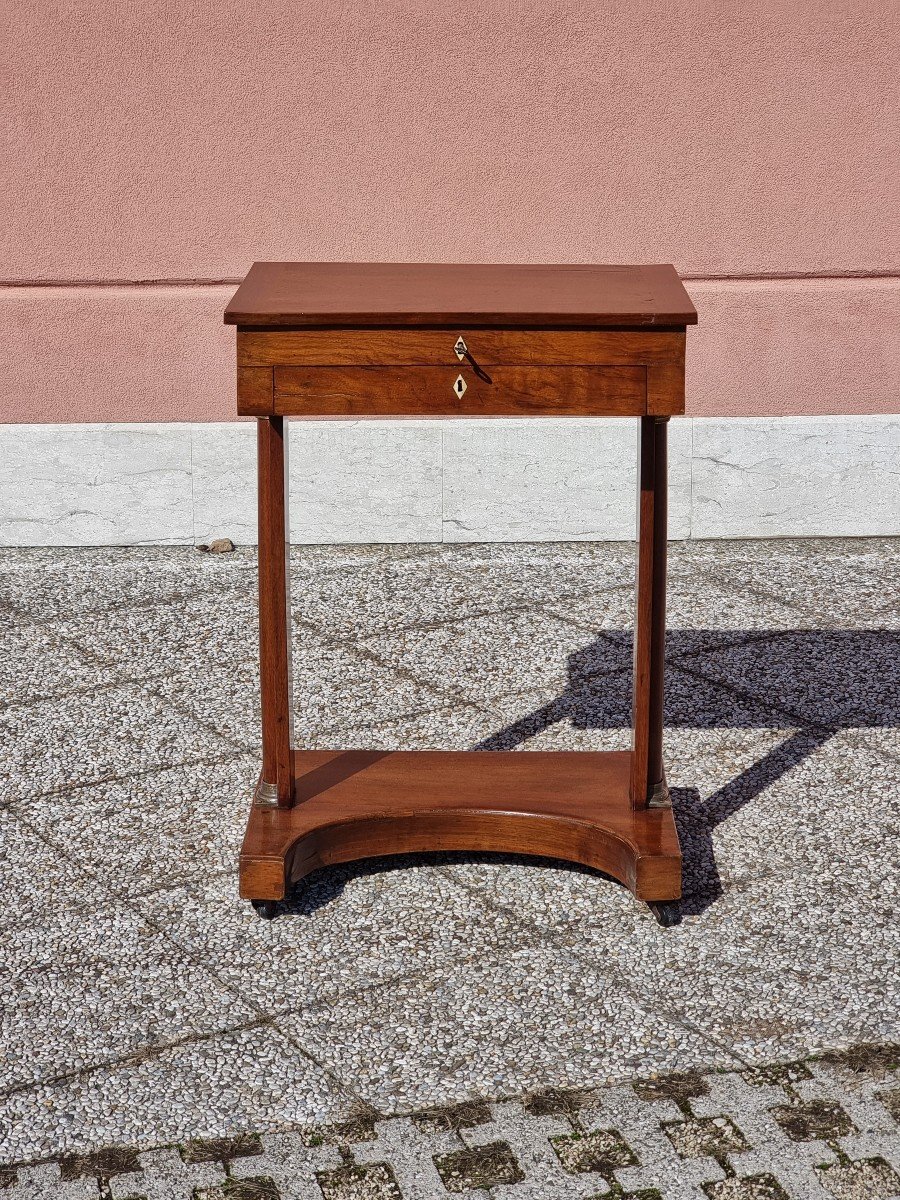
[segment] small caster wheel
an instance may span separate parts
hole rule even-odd
[[[278,902],[273,900],[251,900],[251,904],[258,915],[265,920],[271,920],[276,917],[278,910]]]
[[[649,906],[657,921],[664,928],[671,928],[681,923],[681,906],[679,901],[673,901],[649,902]]]

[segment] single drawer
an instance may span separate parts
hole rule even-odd
[[[268,331],[238,330],[238,365],[243,366],[307,366],[328,365],[389,366],[396,365],[451,366],[461,363],[487,368],[500,365],[629,365],[684,364],[684,332],[627,330],[457,329],[392,329],[272,330]]]
[[[413,416],[422,417],[642,415],[647,411],[647,371],[641,366],[498,366],[487,369],[457,362],[453,367],[402,366],[351,366],[276,367],[274,374],[274,413],[286,416]]]

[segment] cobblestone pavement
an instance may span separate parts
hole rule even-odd
[[[255,563],[250,551],[211,557],[186,549],[0,551],[0,822],[3,850],[0,1160],[16,1167],[3,1196],[254,1196],[507,1196],[759,1196],[892,1196],[897,1190],[889,1118],[898,1108],[884,1053],[857,1070],[825,1053],[897,1042],[897,765],[900,542],[874,541],[673,544],[665,752],[686,865],[681,924],[666,930],[622,888],[599,874],[553,862],[465,854],[385,859],[320,872],[267,923],[236,898],[235,861],[257,766]],[[308,549],[293,556],[297,738],[305,745],[425,748],[614,748],[628,744],[632,548],[616,544]],[[196,1140],[219,1138],[255,1152],[197,1149]],[[775,1064],[800,1063],[791,1076],[765,1074]],[[463,1104],[468,1108],[429,1119],[424,1111]]]
[[[816,1060],[717,1074],[688,1073],[599,1089],[547,1089],[516,1100],[476,1101],[389,1118],[369,1114],[344,1123],[266,1134],[253,1133],[143,1150],[116,1146],[5,1172],[4,1200],[81,1199],[110,1200],[346,1200],[432,1200],[462,1194],[471,1199],[546,1200],[608,1196],[644,1200],[896,1200],[900,1193],[900,1048],[870,1046]]]

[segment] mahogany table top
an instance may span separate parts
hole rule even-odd
[[[292,327],[429,325],[555,327],[680,327],[697,322],[697,313],[673,265],[519,265],[256,262],[225,310],[225,323],[243,326],[288,326]]]

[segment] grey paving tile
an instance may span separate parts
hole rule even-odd
[[[447,697],[438,689],[408,678],[348,645],[343,645],[305,629],[295,629],[293,639],[294,734],[297,745],[325,745],[329,740],[340,743],[342,731],[358,724],[376,724],[447,706]],[[217,670],[204,673],[179,668],[165,678],[153,682],[154,691],[177,708],[242,748],[258,748],[261,736],[258,665],[255,658],[221,665]]]
[[[96,876],[105,888],[125,897],[183,881],[234,872],[259,767],[256,755],[244,754],[228,761],[171,768],[81,788],[75,791],[44,797],[21,807],[31,828]]]
[[[243,549],[228,555],[202,555],[191,547],[122,547],[88,548],[34,547],[3,550],[0,559],[0,603],[6,603],[21,622],[65,619],[81,613],[113,611],[126,607],[180,602],[194,593],[216,594],[226,590],[255,590],[255,552]]]
[[[488,543],[444,543],[428,567],[429,574],[436,561],[465,575],[475,589],[487,588],[487,594],[519,598],[526,605],[541,604],[593,592],[632,586],[635,574],[635,544],[630,542],[578,543],[547,543],[532,543],[524,554],[520,544]]]
[[[488,718],[484,735],[478,745],[479,750],[590,750],[627,749],[630,745],[630,720],[621,714],[630,710],[631,671],[618,671],[599,674],[588,682],[582,681],[574,694],[567,685],[548,686],[486,698],[482,706]]]
[[[558,680],[543,687],[449,703],[424,698],[422,710],[383,721],[366,719],[368,712],[340,711],[339,702],[324,708],[320,724],[308,720],[302,731],[306,744],[360,746],[389,749],[584,750],[628,749],[631,741],[631,670],[584,675],[602,656],[605,646],[591,650],[584,667],[580,650],[570,655],[569,672],[573,685]],[[689,742],[675,737],[679,730],[710,731],[709,752],[698,759],[710,766],[728,745],[743,740],[763,745],[756,733],[765,730],[769,748],[795,733],[797,726],[790,716],[752,699],[745,699],[711,681],[700,679],[672,667],[668,670],[666,708],[667,763],[675,746],[688,747]],[[303,723],[303,691],[295,682],[295,718]],[[328,711],[342,718],[323,732]],[[717,787],[728,781],[720,772]]]
[[[467,580],[485,582],[502,595],[519,596],[524,604],[543,604],[563,601],[610,590],[633,589],[636,562],[634,545],[629,543],[598,543],[584,547],[548,543],[535,545],[527,555],[519,554],[514,546],[497,547],[483,544],[457,548],[448,546],[443,557],[466,575]]]
[[[80,647],[62,638],[54,628],[48,625],[30,625],[20,626],[4,623],[0,631],[0,709],[13,704],[21,705],[57,695],[88,689],[115,682],[118,676],[116,669],[100,662]]]
[[[136,899],[135,906],[151,921],[168,930],[172,939],[261,1009],[313,1008],[401,977],[452,968],[471,959],[492,954],[501,944],[522,941],[521,926],[511,918],[486,911],[479,898],[456,884],[426,858],[404,857],[377,860],[319,871],[302,882],[296,896],[275,922],[260,921],[247,901],[238,900],[236,879],[220,877]]]
[[[244,1133],[150,1150],[123,1144],[3,1171],[3,1185],[11,1200],[58,1200],[102,1194],[127,1200],[139,1194],[150,1200],[221,1200],[226,1196],[280,1196],[282,1200],[322,1200],[322,1196],[436,1200],[455,1190],[478,1200],[496,1197],[565,1200],[611,1195],[638,1200],[785,1200],[891,1200],[896,1191],[900,1145],[897,1128],[871,1094],[897,1073],[867,1067],[843,1074],[828,1064],[813,1061],[752,1071],[668,1076],[652,1081],[565,1091],[549,1089],[530,1096],[494,1102],[475,1101],[453,1108],[378,1119],[374,1115],[282,1132]],[[851,1127],[854,1132],[833,1138],[839,1129]]]
[[[110,1179],[108,1187],[113,1200],[128,1200],[139,1195],[146,1200],[194,1200],[198,1192],[203,1195],[204,1190],[221,1187],[227,1180],[222,1164],[216,1163],[185,1163],[175,1148],[145,1152],[139,1159],[139,1169],[118,1174]]]
[[[699,1034],[646,1007],[605,972],[550,947],[522,949],[422,972],[417,978],[390,983],[360,996],[348,996],[321,1010],[294,1014],[282,1026],[318,1059],[344,1078],[353,1078],[362,1096],[382,1111],[452,1103],[482,1095],[504,1095],[547,1086],[575,1086],[628,1077],[635,1069],[654,1072],[664,1063],[689,1067],[702,1062],[728,1066],[729,1055]]]
[[[886,759],[893,764],[893,771],[897,772],[897,765],[900,760],[900,726],[874,726],[852,729],[852,737],[864,752]]]
[[[587,592],[601,593],[633,581],[633,547],[606,544],[586,552],[574,547],[555,547],[549,544],[524,555],[495,547],[474,547],[458,554],[455,547],[442,547],[423,560],[418,556],[387,556],[358,558],[320,570],[292,568],[292,604],[295,616],[318,625],[331,636],[354,639],[411,628],[434,625],[558,601]],[[627,593],[621,603],[630,610],[634,602]]]
[[[112,612],[91,613],[56,622],[55,627],[59,634],[109,665],[115,665],[131,679],[145,680],[179,671],[215,676],[238,665],[256,661],[258,657],[258,609],[255,593],[229,590],[188,596],[179,602],[118,609]]]
[[[764,564],[772,562],[793,564],[799,571],[829,561],[850,563],[881,562],[887,563],[900,560],[900,537],[866,537],[862,538],[792,538],[687,540],[670,543],[670,555],[677,555],[687,566],[700,567],[707,565],[734,564]]]
[[[672,731],[668,738],[670,774],[685,861],[686,924],[674,930],[660,930],[649,912],[619,886],[573,866],[481,859],[459,861],[444,868],[452,878],[479,891],[490,905],[518,916],[579,956],[588,946],[622,977],[662,1003],[675,998],[694,1025],[733,1042],[741,1055],[793,1053],[850,1037],[896,1037],[896,991],[890,964],[900,950],[894,919],[899,876],[890,847],[897,843],[896,819],[890,811],[877,815],[886,788],[875,776],[870,790],[854,781],[853,759],[847,760],[841,734],[821,747],[814,740],[799,764],[777,752],[794,741],[790,731]],[[834,779],[837,785],[833,793],[822,782]]]
[[[408,716],[446,706],[449,700],[455,700],[442,680],[422,680],[412,677],[403,671],[404,664],[393,659],[383,662],[370,656],[368,646],[361,642],[359,653],[351,646],[319,640],[307,631],[299,631],[294,638],[294,689],[295,731],[299,744],[326,744],[320,739],[352,724],[381,722]]]
[[[497,749],[518,737],[531,748],[584,749],[623,748],[629,746],[632,717],[632,675],[629,669],[600,674],[593,669],[602,648],[591,644],[570,653],[563,687],[554,681],[541,688],[487,698],[481,705],[495,716],[498,736],[486,744]],[[742,697],[736,690],[682,669],[679,664],[671,664],[666,670],[664,719],[667,739],[671,730],[681,729],[749,730],[794,727],[797,721],[762,698]]]
[[[853,1160],[880,1158],[889,1162],[896,1173],[900,1174],[900,1123],[897,1103],[891,1105],[888,1097],[893,1094],[900,1102],[900,1091],[891,1087],[898,1081],[897,1056],[892,1054],[894,1069],[874,1066],[854,1070],[841,1063],[826,1062],[810,1063],[809,1078],[797,1084],[796,1090],[801,1101],[829,1101],[837,1110],[848,1114],[853,1130],[837,1138],[837,1144],[844,1155]]]
[[[596,637],[602,633],[618,644],[629,642],[634,624],[635,614],[635,590],[632,582],[605,589],[586,589],[577,595],[548,601],[541,605],[542,610]]]
[[[357,1143],[352,1150],[354,1161],[365,1166],[388,1162],[403,1196],[415,1196],[419,1200],[446,1200],[447,1192],[436,1164],[442,1156],[458,1150],[463,1146],[458,1132],[452,1128],[421,1124],[407,1118],[373,1123],[374,1136],[371,1141]],[[469,1191],[470,1200],[482,1200],[483,1190]]]
[[[629,1085],[595,1091],[578,1112],[580,1127],[588,1131],[613,1130],[623,1138],[638,1160],[634,1165],[618,1167],[613,1173],[616,1184],[630,1195],[641,1196],[643,1189],[659,1189],[666,1200],[709,1200],[702,1184],[725,1178],[721,1167],[710,1157],[683,1159],[677,1153],[664,1127],[668,1123],[684,1116],[670,1099],[649,1100]],[[698,1077],[699,1087],[686,1089],[692,1092],[706,1089],[705,1081]]]
[[[317,573],[343,569],[349,566],[375,569],[382,562],[410,558],[424,560],[443,555],[443,547],[441,543],[406,542],[401,543],[292,544],[290,548],[289,557],[291,573]]]
[[[729,1112],[737,1113],[737,1123],[749,1144],[748,1150],[731,1153],[729,1160],[737,1175],[749,1179],[768,1176],[775,1179],[783,1194],[815,1200],[829,1200],[827,1191],[822,1190],[815,1172],[816,1166],[834,1163],[837,1157],[823,1139],[798,1142],[787,1136],[771,1110],[784,1103],[779,1088],[748,1084],[739,1074],[726,1073],[707,1080],[707,1095],[698,1098],[691,1105],[698,1116],[711,1116]],[[740,1178],[731,1181],[735,1186],[731,1194],[740,1197]],[[759,1194],[765,1195],[765,1189],[754,1189]],[[719,1193],[728,1197],[728,1190]]]
[[[665,931],[644,922],[635,937],[612,939],[604,928],[581,926],[571,953],[593,962],[596,956],[640,993],[646,1004],[666,1006],[750,1064],[801,1056],[809,1052],[860,1041],[888,1041],[897,1036],[897,990],[893,967],[900,949],[892,917],[893,903],[868,885],[846,882],[838,895],[823,893],[816,878],[783,875],[771,880],[764,875],[740,888],[733,887],[697,919]]]
[[[755,597],[767,611],[773,605],[795,611],[794,626],[801,628],[879,629],[897,626],[896,592],[900,558],[869,554],[837,555],[812,549],[807,557],[774,557],[752,562],[731,559],[727,565],[703,567],[706,578],[722,575],[722,584],[746,596],[745,605],[749,610]],[[701,577],[697,586],[704,587]]]
[[[599,673],[619,669],[629,661],[627,652],[616,648],[613,644],[586,637],[584,632],[552,615],[529,611],[488,616],[427,629],[412,629],[396,634],[363,639],[360,645],[426,683],[477,703],[497,694],[534,687],[565,687],[569,662],[576,653],[583,672]]]
[[[342,1120],[353,1114],[355,1100],[273,1026],[258,1026],[179,1044],[107,1069],[85,1072],[73,1078],[7,1094],[0,1101],[0,1161],[15,1162],[55,1154],[89,1150],[101,1146],[128,1144],[140,1148],[204,1137],[221,1137],[261,1128],[272,1129]]]
[[[36,911],[31,920],[6,933],[7,953],[0,967],[4,1005],[3,1013],[6,1085],[40,1082],[47,1078],[93,1066],[163,1042],[220,1029],[253,1017],[252,1011],[172,942],[126,906],[99,892],[91,910],[63,903]]]
[[[0,714],[0,790],[5,799],[26,799],[45,793],[201,758],[214,759],[233,750],[226,742],[137,685],[124,685],[85,695],[69,696],[9,709]]]
[[[383,722],[355,723],[350,718],[342,725],[332,726],[327,735],[317,734],[314,739],[319,746],[327,740],[334,748],[355,748],[420,750],[433,749],[472,749],[495,732],[496,722],[490,713],[469,702],[454,702]]]
[[[608,569],[618,575],[626,566],[634,566],[636,545],[631,541],[611,541],[599,542],[584,541],[580,542],[552,542],[520,543],[487,542],[445,543],[436,548],[442,559],[456,566],[483,563],[509,568],[515,571],[529,570],[536,566],[547,565],[557,572],[569,571],[575,574],[581,570]]]
[[[861,538],[857,539],[800,539],[697,542],[679,543],[676,552],[688,570],[692,569],[764,599],[771,598],[796,609],[802,616],[802,627],[880,628],[896,622],[895,582],[900,564],[900,538]]]
[[[685,858],[685,894],[708,904],[726,883],[755,875],[763,862],[769,874],[820,870],[824,864],[852,861],[871,871],[896,836],[896,816],[882,798],[890,789],[892,763],[858,745],[854,736],[824,734],[784,725],[785,717],[700,681],[696,685],[673,668],[668,713],[677,724],[666,722],[664,756]],[[627,720],[627,690],[624,697],[597,696],[595,691],[575,698],[570,710],[552,699],[542,710],[542,696],[508,698],[497,710],[497,733],[485,743],[494,748],[580,750],[625,749],[631,744]],[[697,728],[691,728],[688,704],[695,706]]]
[[[98,1191],[96,1179],[80,1179],[62,1181],[59,1163],[42,1163],[22,1168],[18,1171],[15,1182],[6,1185],[6,1200],[96,1200]]]
[[[796,727],[800,724],[787,707],[782,705],[779,694],[747,694],[738,681],[730,679],[720,682],[697,673],[693,660],[689,665],[679,662],[667,667],[665,676],[664,717],[666,729],[684,728],[698,730],[783,730]],[[716,656],[709,654],[710,661]]]
[[[694,572],[683,573],[669,581],[666,602],[667,628],[667,655],[673,658],[709,647],[725,646],[744,641],[753,633],[795,629],[800,622],[798,611],[771,598],[747,593],[727,580],[721,581]],[[584,595],[573,601],[548,606],[549,611],[598,634],[602,633],[630,647],[634,618],[634,589],[624,588],[615,591]]]
[[[24,981],[6,1079],[88,1059],[97,1049],[135,1054],[124,1064],[6,1093],[0,1126],[11,1130],[1,1160],[132,1139],[139,1144],[346,1116],[355,1101],[336,1090],[328,1065],[391,1113],[419,1104],[702,1066],[772,1061],[863,1038],[896,1038],[896,826],[892,798],[899,755],[894,642],[880,630],[878,578],[890,579],[900,543],[671,546],[674,627],[666,703],[667,768],[687,862],[684,924],[666,931],[620,886],[595,873],[544,860],[443,855],[337,868],[316,877],[292,914],[261,923],[237,897],[232,870],[258,760],[253,556],[208,557],[178,550],[0,553],[0,604],[18,620],[8,673],[54,691],[81,670],[90,693],[15,707],[0,715],[6,848],[8,970]],[[295,593],[319,598],[320,633],[297,627],[297,724],[299,744],[397,747],[604,748],[629,744],[630,546],[569,548],[508,546],[304,548],[291,556]],[[214,981],[220,974],[262,1008],[294,1011],[286,1026],[219,1035],[248,1009]],[[95,899],[113,870],[122,896],[146,911],[149,923],[114,903],[112,917]],[[405,637],[426,672],[419,684],[403,676],[394,653]],[[361,631],[377,631],[389,652],[380,665],[356,648]],[[796,614],[789,633],[758,637],[788,614]],[[853,1158],[884,1152],[872,1141],[853,1143]],[[148,685],[106,687],[104,671]],[[820,611],[804,608],[819,579],[824,596]],[[626,1186],[652,1186],[649,1174],[626,1176]],[[764,1169],[763,1150],[742,1174]],[[666,1197],[692,1193],[666,1181]]]
[[[817,879],[822,890],[838,895],[847,881],[868,882],[874,895],[896,876],[892,848],[900,839],[900,818],[889,800],[896,776],[895,763],[860,744],[854,732],[841,731],[824,738],[803,730],[775,735],[773,745],[759,741],[758,757],[729,778],[712,781],[699,763],[684,770],[677,778],[684,791],[676,798],[685,846],[700,855],[704,829],[711,832],[711,848],[720,877],[738,880],[755,876],[763,864],[770,875],[792,872]],[[689,791],[692,776],[699,793]],[[710,758],[716,748],[707,741]]]
[[[237,1195],[241,1194],[234,1185],[238,1181],[247,1181],[248,1190],[255,1186],[249,1181],[262,1177],[273,1182],[281,1200],[323,1200],[323,1192],[318,1180],[322,1175],[341,1168],[343,1161],[337,1147],[329,1144],[310,1146],[301,1134],[294,1132],[268,1135],[265,1140],[265,1148],[262,1155],[234,1160],[230,1166],[232,1185]]]
[[[0,808],[0,892],[6,900],[0,908],[0,929],[6,930],[33,921],[36,914],[64,903],[74,906],[89,906],[97,901],[97,889],[93,878],[70,859],[61,856],[25,823],[21,821],[10,807]]]
[[[609,1192],[609,1184],[592,1163],[573,1163],[573,1155],[566,1155],[564,1147],[572,1132],[568,1121],[552,1115],[536,1116],[526,1114],[520,1103],[510,1101],[493,1105],[493,1119],[488,1123],[461,1130],[461,1135],[471,1150],[494,1147],[503,1149],[491,1156],[500,1165],[509,1165],[506,1179],[500,1179],[490,1190],[495,1195],[522,1196],[523,1200],[539,1200],[552,1196],[593,1200]]]
[[[261,711],[258,662],[249,658],[221,664],[216,670],[199,672],[176,663],[164,677],[148,681],[148,685],[169,707],[203,726],[237,748],[258,750],[261,743]]]
[[[446,856],[439,861],[444,873],[462,887],[472,889],[484,904],[521,921],[524,937],[533,937],[539,933],[558,947],[582,943],[582,926],[607,928],[622,937],[634,936],[640,925],[656,921],[647,906],[637,901],[623,885],[597,871],[558,860],[510,855],[460,854]]]
[[[828,1167],[816,1167],[817,1173],[827,1193],[836,1200],[869,1200],[874,1197],[881,1197],[885,1200],[895,1200],[900,1194],[900,1177],[882,1157]]]
[[[890,846],[897,842],[897,820],[874,776],[871,787],[857,785],[851,779],[846,789],[839,783],[841,770],[852,772],[859,755],[842,763],[844,750],[839,741],[819,760],[816,740],[786,731],[690,731],[670,730],[666,740],[666,760],[685,861],[685,895],[705,908],[725,886],[755,877],[763,868],[770,879],[785,874],[806,873],[839,890],[842,881],[851,878],[880,886],[891,869]],[[542,912],[551,899],[535,888],[520,900],[525,910]],[[579,900],[567,894],[564,907],[578,911]],[[838,775],[835,787],[828,782],[832,769]],[[580,879],[572,878],[571,887],[584,887]],[[486,864],[481,873],[493,875]]]
[[[454,567],[439,561],[430,563],[427,572],[415,558],[382,563],[377,571],[346,570],[293,581],[292,587],[292,608],[298,618],[312,622],[333,637],[357,639],[405,629],[436,625],[534,605],[536,599],[533,580],[509,579],[509,572],[492,571],[488,564],[477,564],[468,568]]]
[[[811,722],[845,727],[864,726],[897,727],[900,723],[900,673],[896,670],[900,655],[900,632],[869,630],[812,630],[791,632],[695,657],[690,666],[705,676],[769,700]]]
[[[728,833],[729,822],[741,819],[747,809],[746,825],[751,831],[759,810],[752,805],[764,779],[756,779],[755,766],[791,737],[792,731],[751,729],[695,730],[677,728],[668,730],[665,743],[668,780],[672,789],[685,859],[685,894],[708,904],[733,879],[742,880],[759,862],[747,863],[740,836]],[[637,925],[653,926],[654,918],[624,888],[595,873],[564,864],[533,866],[526,859],[515,864],[484,857],[455,863],[448,871],[463,884],[480,888],[491,902],[507,905],[526,920],[552,931],[583,922],[618,931],[616,936],[634,936]],[[525,743],[527,748],[586,749],[625,748],[629,739],[615,731],[573,731],[563,723]],[[782,839],[791,837],[790,819],[799,815],[789,806],[767,816],[766,834]]]

